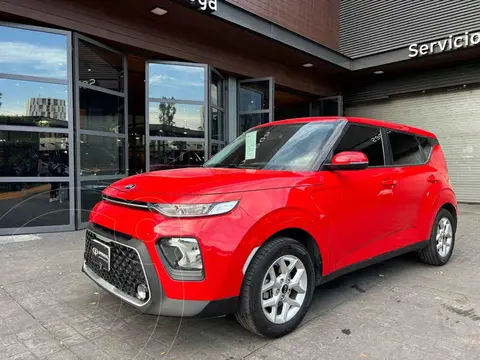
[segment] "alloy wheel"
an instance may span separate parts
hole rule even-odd
[[[440,219],[437,227],[436,240],[436,247],[437,251],[440,256],[444,257],[448,256],[452,246],[453,238],[453,230],[452,225],[449,219],[445,217]]]
[[[297,314],[305,300],[308,283],[307,273],[304,265],[300,259],[292,255],[285,255],[276,260],[269,268],[263,280],[261,292],[261,301],[263,312],[267,319],[271,322],[277,324],[282,324],[287,322],[293,318]]]

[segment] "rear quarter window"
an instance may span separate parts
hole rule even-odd
[[[393,160],[393,165],[417,165],[421,164],[425,162],[426,157],[423,150],[420,146],[419,143],[414,135],[392,131],[388,134],[391,147]]]
[[[420,144],[422,150],[424,154],[426,159],[429,159],[431,151],[433,147],[436,142],[436,140],[434,139],[423,137],[418,137],[417,135],[417,138]]]

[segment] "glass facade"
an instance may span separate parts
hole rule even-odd
[[[70,36],[68,32],[30,27],[0,26],[0,47],[1,51],[0,76],[0,234],[49,230],[65,230],[74,229],[73,187],[73,155],[72,151],[73,137],[71,82],[69,69],[71,69]]]
[[[101,192],[110,184],[126,176],[140,172],[200,166],[226,146],[230,118],[227,110],[227,82],[220,72],[207,65],[181,62],[145,61],[145,70],[128,72],[129,57],[122,52],[74,32],[22,25],[9,24],[0,27],[0,234],[71,230],[85,227],[92,209],[101,198]],[[238,98],[238,121],[234,129],[243,132],[252,126],[272,120],[272,78],[241,80],[236,90]],[[132,86],[132,101],[127,91]],[[129,105],[136,108],[129,114]]]

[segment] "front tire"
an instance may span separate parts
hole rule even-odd
[[[315,284],[315,275],[313,262],[306,248],[300,243],[290,238],[284,237],[277,237],[270,240],[257,251],[245,275],[241,291],[239,307],[236,314],[236,318],[243,327],[259,335],[272,338],[278,338],[291,332],[300,324],[309,309],[313,296]]]
[[[431,233],[430,239],[427,247],[419,252],[420,258],[422,262],[432,265],[439,266],[445,265],[449,260],[452,254],[454,248],[455,240],[456,223],[450,212],[445,209],[441,209],[438,213],[435,219]]]

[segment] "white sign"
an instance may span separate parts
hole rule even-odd
[[[217,0],[186,0],[190,2],[190,4],[198,8],[203,11],[217,11]]]
[[[245,160],[248,160],[255,159],[256,155],[257,141],[256,143],[257,135],[257,131],[253,131],[246,134],[245,145]]]
[[[480,44],[480,32],[475,32],[470,34],[468,31],[463,34],[459,35],[451,35],[447,38],[423,44],[414,43],[409,46],[409,57],[412,58],[420,56],[435,54],[444,52],[454,50],[471,47]]]

